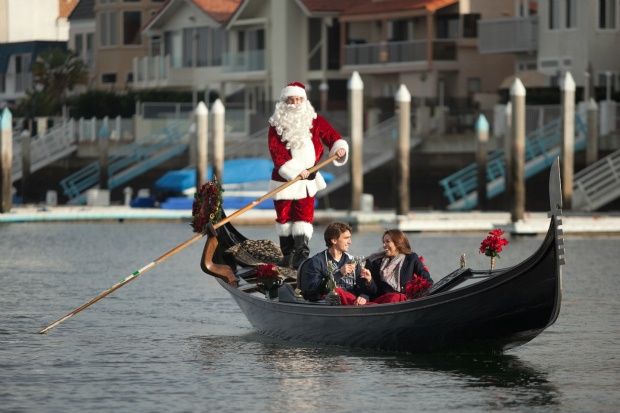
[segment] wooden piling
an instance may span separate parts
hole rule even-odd
[[[598,128],[598,106],[592,97],[587,103],[587,136],[586,159],[586,165],[590,165],[598,160],[598,141],[599,137]]]
[[[354,71],[348,83],[349,95],[349,108],[350,124],[351,146],[351,185],[352,189],[351,208],[352,212],[361,210],[361,197],[363,190],[363,92],[364,86],[361,78],[358,72]]]
[[[109,182],[108,167],[108,158],[110,136],[111,132],[109,126],[109,122],[108,117],[105,117],[99,130],[98,135],[99,163],[99,188],[105,190],[109,189],[108,180]]]
[[[12,115],[9,109],[5,107],[0,116],[0,201],[0,213],[6,213],[10,212],[12,205]]]
[[[20,140],[22,152],[21,154],[22,156],[22,168],[21,187],[22,201],[25,205],[29,200],[30,196],[29,187],[31,171],[31,139],[30,132],[26,130],[23,130],[20,135]]]
[[[213,171],[214,175],[220,183],[223,183],[224,161],[224,139],[225,117],[225,109],[222,100],[218,99],[213,103],[212,110],[213,118],[214,148]]]
[[[510,91],[512,107],[511,133],[512,137],[511,158],[511,165],[513,185],[512,186],[512,196],[511,221],[516,222],[524,219],[525,201],[525,177],[524,173],[525,167],[525,101],[526,91],[520,79],[516,78],[513,83]]]
[[[207,158],[208,154],[208,109],[205,103],[201,101],[198,104],[195,111],[197,128],[196,139],[195,146],[196,144],[196,191],[207,181],[207,166],[208,162]]]
[[[569,210],[572,206],[573,183],[574,169],[575,116],[575,91],[576,87],[572,75],[567,71],[564,76],[561,86],[562,90],[562,112],[561,117],[562,145],[561,168],[563,204],[564,209]]]
[[[508,102],[505,109],[506,125],[504,139],[504,164],[505,168],[504,173],[505,193],[506,205],[505,203],[506,210],[511,210],[513,202],[512,201],[513,184],[512,163],[512,102]]]
[[[477,165],[477,196],[479,209],[483,211],[487,209],[487,179],[486,175],[487,167],[488,137],[489,133],[489,124],[484,114],[480,114],[477,119],[475,126],[477,141],[476,163]]]
[[[398,164],[398,190],[397,215],[405,215],[409,213],[410,205],[409,183],[410,179],[409,161],[410,155],[410,117],[411,95],[405,84],[401,84],[395,96],[396,105],[398,109],[399,136],[396,151],[396,157]]]

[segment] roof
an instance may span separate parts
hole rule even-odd
[[[225,23],[233,15],[243,0],[192,0],[195,5],[197,6],[219,23]]]
[[[190,0],[194,5],[212,18],[212,19],[221,24],[225,24],[233,15],[238,8],[242,4],[243,0]],[[166,0],[153,16],[143,25],[143,30],[148,30],[151,26],[156,21],[174,4],[176,0]]]
[[[357,0],[297,0],[311,13],[334,12],[342,12],[350,8],[361,1]]]
[[[63,18],[67,18],[71,13],[76,6],[78,4],[79,0],[58,0],[59,8],[59,13],[58,17]]]
[[[434,11],[441,8],[457,3],[459,0],[359,0],[342,12],[342,16],[363,15],[369,15],[400,12],[420,10]]]
[[[70,21],[71,20],[93,20],[95,17],[94,7],[95,5],[95,0],[79,0],[76,6],[73,10],[68,17]]]

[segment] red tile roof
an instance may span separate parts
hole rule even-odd
[[[59,12],[58,17],[67,18],[73,10],[77,5],[79,1],[80,0],[58,0],[59,10]]]
[[[369,15],[381,13],[390,13],[424,9],[432,11],[457,3],[458,0],[361,0],[341,12],[343,16],[356,15]]]
[[[230,18],[240,5],[242,2],[242,0],[192,0],[196,5],[206,13],[210,15],[213,19],[220,23],[224,23]]]
[[[359,3],[359,0],[300,0],[307,9],[311,12],[341,12],[346,10]]]

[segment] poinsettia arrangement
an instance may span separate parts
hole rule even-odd
[[[418,298],[423,296],[431,286],[431,283],[425,278],[417,274],[414,274],[411,280],[405,284],[405,294],[408,299],[413,299]]]
[[[278,267],[274,264],[261,264],[256,267],[256,276],[258,285],[264,288],[265,295],[269,298],[273,298],[277,297],[277,289],[281,284],[281,280]]]
[[[222,194],[223,190],[217,179],[203,184],[195,194],[192,209],[192,220],[191,224],[193,231],[197,233],[206,234],[209,222],[215,224],[221,220],[222,216]]]
[[[487,256],[491,257],[491,269],[494,269],[495,263],[495,258],[499,258],[499,254],[503,251],[504,247],[508,245],[510,242],[503,237],[504,231],[500,229],[494,229],[487,234],[489,234],[481,243],[479,251]]]
[[[279,272],[278,267],[274,264],[269,263],[267,264],[261,264],[256,267],[256,276],[259,281],[263,281],[273,279],[279,279]]]

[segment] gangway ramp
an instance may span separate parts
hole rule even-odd
[[[575,174],[574,179],[572,209],[576,210],[593,211],[620,197],[620,150],[617,150]]]
[[[150,170],[156,166],[188,150],[188,124],[176,123],[145,139],[143,143],[135,143],[125,147],[123,154],[111,155],[108,160],[108,188],[113,189]],[[100,187],[100,166],[97,160],[64,179],[60,183],[64,193],[69,199],[68,204],[83,204],[86,199],[86,190]]]
[[[560,117],[537,129],[526,136],[525,159],[525,178],[527,179],[550,167],[556,157],[560,155],[561,133]],[[477,163],[472,163],[459,171],[443,179],[439,183],[443,188],[444,194],[449,200],[448,210],[467,210],[472,209],[478,205],[477,192]],[[505,191],[505,157],[503,148],[491,152],[487,164],[486,176],[487,180],[487,198],[493,198]],[[579,116],[575,116],[575,151],[582,150],[586,147],[586,127]]]

